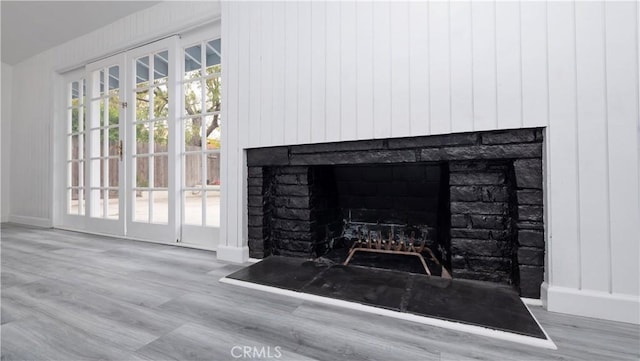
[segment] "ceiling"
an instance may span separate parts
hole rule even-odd
[[[1,18],[1,61],[8,64],[14,65],[30,57],[111,23],[123,17],[159,3],[159,1],[11,1],[1,0],[0,4]]]

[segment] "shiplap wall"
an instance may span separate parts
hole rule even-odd
[[[243,198],[243,148],[278,145],[423,135],[457,132],[547,126],[545,155],[547,242],[547,281],[543,289],[549,309],[638,323],[640,232],[638,89],[638,5],[633,2],[336,2],[266,2],[225,2],[222,7],[226,126],[223,144],[227,144],[223,175],[227,198],[223,200],[223,243],[230,247],[246,247]]]
[[[1,156],[0,171],[1,175],[0,214],[0,221],[7,222],[9,218],[10,202],[10,165],[11,159],[10,155],[11,135],[11,120],[12,116],[11,112],[13,68],[9,64],[1,63],[0,76],[2,80],[1,89],[1,111],[0,128]]]
[[[10,148],[11,160],[10,167],[5,167],[4,158],[2,172],[10,173],[11,187],[11,209],[9,220],[16,222],[48,227],[55,222],[53,208],[58,206],[58,201],[63,196],[55,186],[54,167],[64,167],[55,163],[52,140],[54,136],[54,122],[59,122],[59,108],[63,103],[61,96],[64,86],[61,82],[60,72],[76,67],[82,66],[92,60],[165,36],[220,18],[220,2],[164,2],[155,6],[130,15],[88,34],[80,34],[78,38],[34,56],[13,66],[13,93],[14,105],[11,120],[11,137],[13,141]]]

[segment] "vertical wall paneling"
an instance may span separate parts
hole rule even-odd
[[[250,76],[251,58],[251,15],[254,2],[241,2],[237,4],[241,13],[246,15],[235,19],[238,29],[238,39],[247,39],[243,41],[238,41],[237,63],[238,67],[238,89],[237,93],[238,101],[238,124],[234,129],[238,146],[231,149],[235,154],[234,164],[239,164],[235,169],[235,178],[232,182],[237,188],[235,202],[229,212],[235,212],[235,236],[233,242],[229,243],[239,247],[247,244],[247,234],[244,230],[247,226],[247,190],[246,161],[243,149],[248,145],[253,133],[259,128],[250,117],[251,113],[250,108],[251,88],[257,88],[251,85],[253,81]],[[259,99],[258,93],[254,99]]]
[[[553,228],[553,233],[548,235],[550,263],[548,269],[552,272],[550,276],[552,284],[563,287],[578,289],[580,285],[580,274],[581,266],[579,228],[578,176],[577,111],[575,61],[575,37],[574,4],[566,2],[551,2],[549,6],[548,20],[549,34],[554,34],[548,38],[549,46],[549,118],[550,125],[548,142],[549,146],[547,173],[549,187],[547,197],[548,205],[551,209],[551,216],[549,220]],[[561,247],[550,247],[561,242]]]
[[[628,196],[638,191],[640,183],[638,176],[638,152],[631,151],[638,143],[638,84],[628,79],[638,79],[638,33],[628,31],[636,26],[637,3],[629,2],[613,2],[605,4],[606,50],[607,117],[608,135],[609,189],[610,209],[609,220],[610,224],[612,281],[611,289],[614,293],[639,294],[639,283],[637,277],[626,277],[640,274],[638,263],[640,232],[638,221],[640,217],[640,204],[638,198]]]
[[[374,138],[382,138],[391,136],[391,78],[390,29],[389,17],[390,7],[389,3],[381,2],[373,2],[373,21],[374,25],[372,34],[374,46],[373,57],[373,65],[374,79],[373,90],[374,134]]]
[[[221,210],[220,215],[220,241],[219,246],[229,246],[229,239],[232,235],[228,227],[228,214],[227,210],[230,204],[229,193],[222,188],[221,194],[220,205]],[[221,105],[221,113],[223,121],[227,119],[231,119],[228,109],[229,103],[227,93],[230,70],[226,70],[221,73],[223,87]],[[221,57],[221,65],[222,69],[227,69],[228,64],[227,55],[229,51],[229,42],[230,26],[221,26],[221,53],[226,55]],[[221,184],[225,184],[230,183],[229,169],[230,169],[226,148],[221,148],[221,158],[220,173]],[[221,6],[221,16],[227,20],[230,15],[230,2],[223,2]],[[227,131],[221,131],[221,144],[231,144],[231,139]]]
[[[496,80],[495,17],[495,2],[490,3],[472,2],[471,6],[472,14],[473,50],[473,83],[474,105],[474,130],[486,130],[497,128],[496,99]]]
[[[337,141],[341,139],[341,63],[341,58],[340,54],[342,37],[341,36],[341,3],[337,2],[327,2],[326,7],[326,74],[326,120],[325,141]]]
[[[474,95],[473,76],[473,62],[472,51],[473,47],[472,42],[473,37],[471,23],[471,4],[468,2],[452,2],[450,5],[450,43],[451,57],[450,61],[451,73],[451,111],[452,131],[456,132],[473,131],[473,99]]]
[[[297,138],[299,143],[309,143],[311,140],[311,80],[313,69],[311,65],[312,59],[312,48],[315,44],[311,40],[311,12],[312,2],[302,1],[298,3],[298,47],[299,51],[298,58],[298,118],[298,131]]]
[[[356,4],[356,60],[357,98],[356,103],[357,125],[357,137],[360,139],[369,139],[374,137],[373,128],[373,81],[375,76],[373,72],[373,52],[374,47],[372,33],[374,25],[373,20],[373,3],[369,1],[358,1]]]
[[[523,127],[544,126],[547,122],[548,110],[547,93],[548,89],[547,76],[547,6],[547,2],[521,2],[521,9],[522,76],[523,112]]]
[[[259,68],[261,86],[260,117],[261,121],[260,128],[260,141],[256,144],[252,144],[252,146],[272,144],[273,109],[273,85],[274,81],[273,74],[274,65],[272,56],[274,43],[273,32],[274,27],[273,18],[273,2],[260,2],[258,6],[261,14],[260,43],[256,44],[260,49],[260,70]]]
[[[352,1],[346,1],[342,3],[340,21],[341,36],[340,43],[340,68],[341,86],[340,90],[341,98],[340,108],[341,114],[341,140],[352,140],[357,138],[357,57],[357,20],[356,3]]]
[[[221,211],[221,213],[227,213],[227,239],[222,241],[228,245],[233,247],[239,238],[236,231],[240,221],[237,210],[239,206],[237,202],[240,191],[236,177],[238,172],[238,151],[239,139],[238,122],[242,120],[239,115],[239,77],[241,70],[239,67],[239,46],[227,46],[225,57],[227,59],[225,71],[229,73],[226,84],[227,112],[228,125],[226,129],[229,144],[235,144],[235,147],[228,147],[225,155],[227,163],[227,182],[221,185],[226,188],[226,194],[228,199],[227,208]],[[240,32],[239,15],[238,7],[240,3],[231,3],[229,6],[231,10],[228,17],[230,25],[227,40],[222,42],[228,44],[238,44],[238,40]]]
[[[496,2],[496,45],[497,77],[497,121],[500,128],[516,128],[522,126],[522,85],[521,80],[522,71],[521,67],[520,18],[521,4],[517,2]]]
[[[411,135],[410,120],[410,93],[409,82],[410,76],[409,71],[410,67],[409,50],[409,7],[407,2],[402,1],[398,2],[392,2],[390,6],[390,25],[391,43],[390,47],[391,55],[391,133],[392,137],[407,136]]]
[[[273,45],[271,50],[272,70],[272,85],[271,89],[272,99],[272,108],[273,110],[271,120],[271,145],[283,144],[285,132],[285,71],[286,73],[285,65],[286,61],[285,56],[285,2],[273,2],[273,31],[272,35],[273,41]]]
[[[409,35],[410,81],[410,102],[411,118],[410,123],[412,134],[429,134],[429,114],[430,110],[429,91],[429,34],[425,29],[429,24],[424,20],[429,18],[429,2],[409,2],[409,26],[411,30]]]
[[[284,76],[285,80],[284,99],[284,141],[286,144],[297,143],[298,105],[298,35],[298,1],[290,1],[284,3],[285,11],[285,16],[284,23],[285,27],[284,48]]]
[[[262,35],[261,12],[262,4],[258,3],[251,3],[249,10],[250,13],[248,26],[250,27],[249,36],[249,62],[248,77],[250,81],[248,94],[249,102],[249,137],[247,145],[251,146],[256,144],[260,144],[260,140],[262,131],[261,110],[262,96],[261,59]]]
[[[11,132],[13,84],[13,69],[9,64],[2,63],[0,73],[2,77],[1,90],[1,126],[0,130],[1,142],[1,168],[0,172],[1,178],[1,203],[0,207],[1,211],[1,222],[5,222],[9,221],[11,198]]]
[[[326,60],[327,54],[326,49],[327,45],[326,36],[326,2],[315,1],[311,3],[311,42],[312,46],[311,63],[312,72],[311,81],[311,142],[323,142],[326,138],[325,134],[326,112],[326,89],[327,84],[326,71]]]
[[[252,98],[251,89],[254,88],[252,78],[250,78],[250,51],[251,41],[250,37],[251,23],[251,15],[238,18],[238,33],[239,39],[247,39],[248,41],[238,42],[238,57],[237,61],[238,71],[238,122],[237,122],[240,145],[241,148],[246,147],[251,137],[251,133],[255,133],[258,128],[250,117],[250,99]],[[251,13],[251,3],[247,2],[241,2],[236,6],[240,6],[241,10],[249,14]],[[255,97],[258,99],[259,95]]]
[[[603,3],[576,3],[576,36],[578,123],[579,150],[580,226],[582,269],[582,289],[601,291],[609,291],[610,275],[610,258],[608,221],[609,217],[608,177],[605,171],[608,166],[607,143],[607,116],[604,42]],[[600,267],[593,267],[598,263]]]
[[[428,27],[427,31],[429,35],[429,70],[430,98],[429,102],[430,106],[430,128],[432,134],[445,133],[451,132],[451,125],[450,82],[451,78],[450,59],[450,23],[449,25],[450,6],[450,2],[429,2]]]

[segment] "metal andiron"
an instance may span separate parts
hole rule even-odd
[[[451,275],[435,256],[432,250],[426,246],[426,240],[417,241],[415,238],[415,232],[412,232],[407,240],[405,234],[400,233],[398,241],[394,240],[393,229],[390,230],[388,240],[384,240],[380,230],[372,237],[371,231],[367,232],[367,237],[363,240],[361,231],[358,232],[358,239],[354,241],[349,251],[348,256],[342,265],[348,265],[356,252],[365,252],[385,254],[404,255],[418,257],[427,274],[432,275],[431,271],[428,266],[422,253],[426,252],[431,260],[437,265],[441,267],[441,278],[452,279]]]

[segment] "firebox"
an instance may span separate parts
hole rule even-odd
[[[247,150],[249,247],[251,257],[262,258],[271,255],[311,258],[327,262],[343,262],[355,242],[386,241],[386,248],[409,249],[409,243],[430,249],[429,268],[440,268],[455,278],[473,279],[513,285],[519,289],[522,296],[538,298],[544,270],[544,237],[542,179],[542,128],[504,131],[480,132],[418,137],[259,148]],[[396,254],[368,252],[354,258],[355,264],[419,273],[420,266],[413,257],[402,257]],[[433,275],[442,275],[439,269]]]

